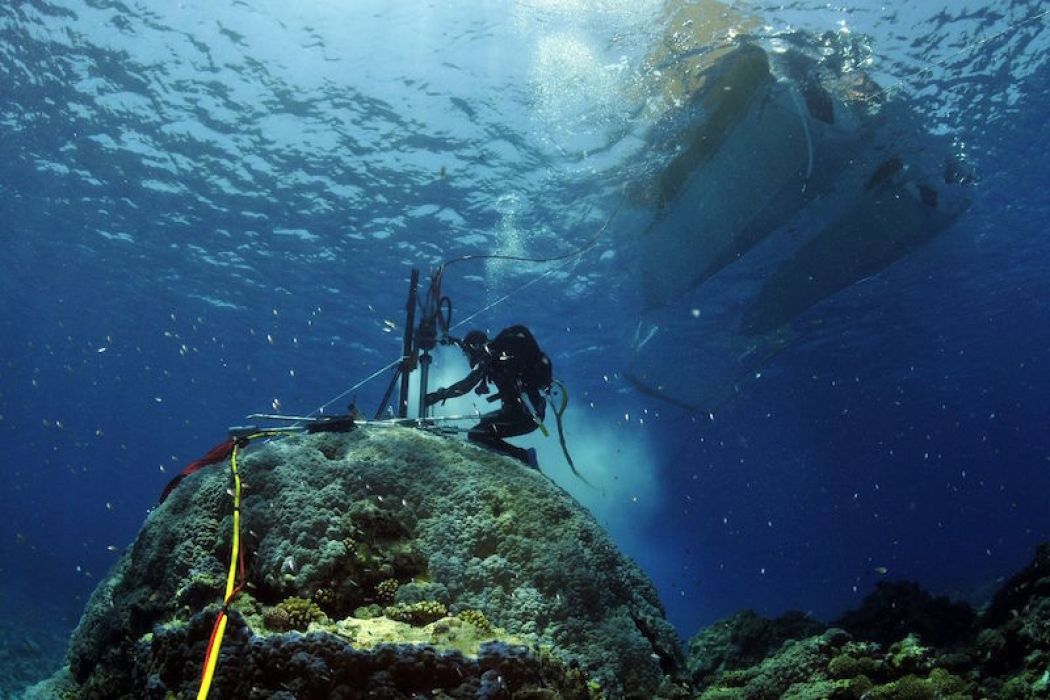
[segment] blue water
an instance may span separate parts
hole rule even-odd
[[[256,411],[310,412],[397,358],[408,272],[464,253],[559,256],[589,241],[617,207],[624,182],[658,170],[668,156],[640,147],[656,77],[643,59],[665,29],[657,2],[342,3],[37,1],[5,3],[0,10],[0,414],[0,616],[16,629],[71,630],[89,593],[134,536],[167,479]],[[1023,565],[1050,528],[1050,331],[1049,148],[1050,18],[1038,1],[893,3],[847,0],[841,3],[749,4],[765,32],[847,30],[872,37],[874,77],[906,99],[932,131],[955,142],[979,177],[968,212],[947,232],[905,259],[819,304],[820,326],[781,351],[714,415],[687,412],[637,391],[626,379],[642,296],[628,260],[642,213],[615,214],[594,249],[563,267],[476,261],[449,268],[444,289],[468,326],[530,325],[570,388],[569,443],[595,490],[573,481],[552,441],[530,436],[548,473],[582,500],[654,580],[681,635],[746,606],[770,614],[797,608],[828,619],[860,601],[881,576],[914,578],[931,590],[969,596]],[[684,343],[657,360],[702,373],[703,348]],[[379,403],[388,374],[353,392],[362,408]],[[442,354],[435,379],[445,385],[465,369],[454,355]]]

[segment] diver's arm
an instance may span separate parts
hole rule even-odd
[[[426,402],[428,405],[451,398],[464,395],[480,383],[485,376],[486,366],[482,362],[463,379],[453,384],[447,388],[441,388],[427,395]]]
[[[463,379],[444,390],[445,398],[452,398],[464,395],[478,385],[485,376],[486,367],[483,362],[475,368]]]
[[[532,406],[534,415],[540,421],[544,420],[546,411],[546,400],[539,390],[532,388],[526,394]]]

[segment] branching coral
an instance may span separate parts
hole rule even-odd
[[[266,610],[264,617],[265,624],[270,628],[282,631],[297,630],[305,631],[311,622],[318,621],[323,621],[326,617],[316,603],[309,599],[294,597],[290,597],[273,607]]]
[[[314,601],[320,606],[331,607],[335,602],[335,592],[330,588],[326,587],[322,587],[317,589],[313,596]]]
[[[376,599],[382,603],[389,603],[393,602],[396,593],[400,585],[397,579],[392,578],[381,581],[376,587]]]
[[[493,628],[491,623],[482,611],[474,609],[468,609],[457,613],[456,617],[471,624],[479,630],[486,633],[491,632]]]
[[[391,606],[384,609],[384,615],[389,618],[417,626],[426,625],[448,615],[446,605],[436,601],[422,601],[417,603]]]

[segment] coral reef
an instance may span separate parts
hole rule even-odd
[[[981,615],[965,604],[933,597],[908,581],[879,585],[858,610],[846,614],[835,623],[849,628],[832,627],[815,634],[811,631],[816,622],[795,614],[769,621],[747,611],[702,630],[689,644],[688,670],[697,697],[705,699],[828,698],[845,700],[1003,698],[1011,699],[1050,698],[1050,544],[1041,545],[1032,564],[1007,582]]]
[[[0,589],[0,602],[5,604],[0,612],[0,698],[10,698],[21,697],[26,686],[37,681],[62,665],[68,630],[63,628],[53,608],[40,609],[30,606],[16,606],[2,599],[4,590]]]
[[[1005,583],[983,612],[926,593],[911,583],[883,583],[854,611],[827,626],[796,612],[771,620],[745,610],[702,631],[690,641],[686,662],[649,581],[618,552],[590,515],[538,473],[469,445],[408,429],[360,430],[350,434],[300,436],[262,446],[241,459],[246,490],[242,510],[248,586],[229,608],[229,623],[213,687],[217,697],[330,698],[616,698],[713,699],[1050,698],[1050,545],[1041,546],[1032,564]],[[231,517],[226,474],[217,469],[194,473],[149,518],[133,545],[96,589],[70,644],[67,667],[25,693],[27,698],[157,698],[193,696],[221,597],[230,548]]]
[[[230,606],[229,622],[213,687],[221,697],[408,697],[444,693],[444,697],[654,697],[683,662],[680,646],[651,585],[634,564],[622,556],[589,514],[542,475],[515,462],[464,443],[410,429],[358,429],[351,433],[295,436],[254,448],[239,459],[243,484],[241,541],[246,554],[247,588]],[[193,695],[221,598],[230,549],[232,519],[226,472],[220,466],[190,475],[148,519],[135,542],[96,590],[70,643],[68,670],[52,679],[80,698],[158,698]]]
[[[797,612],[790,612],[773,620],[768,620],[749,610],[744,610],[703,630],[689,641],[687,664],[689,675],[693,683],[701,685],[723,672],[746,667],[757,663],[788,640],[797,640],[822,632],[826,626]]]
[[[933,597],[912,581],[879,581],[873,593],[867,596],[858,610],[849,612],[833,623],[858,637],[888,645],[909,633],[917,633],[925,642],[938,646],[950,646],[968,640],[973,634],[977,616],[973,609],[965,603],[951,601],[946,597]]]
[[[936,658],[930,650],[920,646],[913,640],[893,645],[885,654],[875,643],[857,643],[845,630],[830,628],[822,634],[788,642],[754,666],[726,672],[697,696],[704,699],[721,698],[773,699],[778,698],[838,698],[842,699],[911,698],[971,698],[976,689],[973,683],[936,664]]]

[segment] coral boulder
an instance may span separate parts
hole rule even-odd
[[[252,447],[237,460],[244,485],[241,524],[247,586],[233,603],[212,689],[212,697],[488,697],[655,697],[662,680],[681,667],[680,649],[651,584],[615,546],[587,512],[540,473],[470,445],[406,428],[359,428],[353,432],[295,436]],[[148,518],[136,541],[96,591],[71,642],[68,669],[51,681],[51,691],[86,698],[144,698],[189,697],[196,693],[209,634],[220,607],[230,555],[233,523],[229,468],[219,465],[188,477]]]

